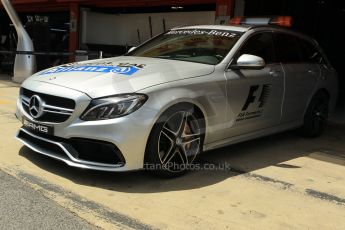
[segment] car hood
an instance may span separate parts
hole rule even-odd
[[[213,72],[215,67],[210,65],[181,61],[153,58],[123,56],[120,57],[101,59],[58,66],[36,73],[26,81],[36,81],[49,83],[73,89],[87,94],[92,98],[124,93],[132,93],[156,85],[166,83],[183,79],[207,75]]]

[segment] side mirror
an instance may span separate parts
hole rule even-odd
[[[128,53],[131,52],[137,48],[137,47],[134,46],[132,47],[128,50]]]
[[[264,59],[258,56],[246,54],[242,54],[237,60],[237,63],[233,65],[230,66],[230,68],[235,69],[261,69],[265,67],[265,63]]]

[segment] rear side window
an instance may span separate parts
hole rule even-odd
[[[314,45],[307,41],[301,39],[299,43],[301,50],[301,54],[303,62],[310,63],[322,64],[322,56],[319,51]]]
[[[299,43],[299,39],[295,36],[289,34],[277,33],[275,35],[277,47],[277,55],[279,62],[286,63],[298,63],[302,61],[301,58]]]
[[[273,38],[273,34],[270,32],[263,32],[265,33],[261,33],[254,35],[248,39],[245,43],[240,49],[238,57],[243,54],[248,54],[258,56],[264,59],[265,63],[267,64],[274,63],[275,61],[275,56]]]

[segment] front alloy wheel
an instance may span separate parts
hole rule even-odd
[[[147,152],[146,169],[152,169],[157,175],[168,177],[177,176],[182,174],[187,171],[189,167],[194,161],[196,157],[200,152],[202,148],[203,138],[203,134],[202,130],[203,126],[203,119],[199,118],[194,112],[192,107],[188,106],[179,108],[175,107],[167,110],[162,116],[159,122],[157,122],[152,131],[148,145]]]

